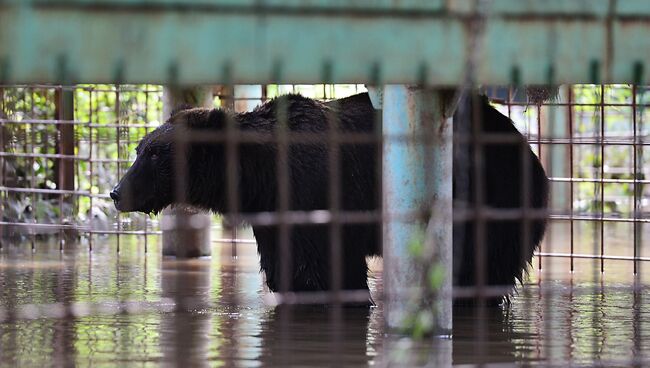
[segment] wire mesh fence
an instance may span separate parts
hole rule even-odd
[[[642,297],[647,284],[642,268],[649,259],[646,240],[650,231],[650,156],[647,152],[650,114],[650,93],[647,86],[625,85],[579,85],[562,87],[557,98],[533,104],[516,88],[484,88],[493,106],[511,119],[526,139],[526,146],[506,134],[467,129],[471,134],[455,134],[455,144],[471,143],[473,159],[480,163],[485,145],[512,145],[524,154],[530,146],[543,165],[550,182],[549,210],[537,208],[528,200],[530,164],[521,159],[521,190],[511,195],[523,197],[519,208],[496,208],[475,199],[485,195],[477,185],[466,189],[476,201],[470,206],[454,207],[454,222],[476,225],[474,264],[477,282],[454,288],[456,298],[500,296],[511,291],[511,286],[492,282],[482,261],[491,259],[484,248],[486,228],[493,222],[518,220],[520,244],[530,244],[535,221],[548,217],[548,226],[533,269],[558,272],[591,272],[594,285],[603,281],[602,271],[624,272],[638,282],[622,288],[633,293],[633,341],[643,341],[645,303]],[[381,136],[380,119],[372,119],[365,131],[353,131],[340,124],[347,112],[344,98],[365,92],[363,85],[303,85],[215,86],[214,105],[243,113],[268,100],[289,93],[298,93],[323,102],[330,114],[322,119],[328,126],[300,131],[290,117],[293,100],[277,99],[273,116],[277,125],[272,129],[251,131],[241,127],[240,115],[222,115],[223,130],[196,129],[188,112],[177,115],[178,123],[194,129],[167,137],[181,156],[195,154],[195,146],[222,145],[223,161],[206,163],[223,165],[222,177],[213,179],[210,190],[224,193],[212,205],[228,217],[231,226],[216,225],[216,242],[230,246],[231,255],[238,255],[237,247],[256,243],[249,231],[238,227],[243,223],[256,227],[255,238],[268,240],[281,260],[304,260],[294,255],[302,249],[290,246],[303,227],[313,226],[326,247],[316,248],[323,260],[325,280],[307,280],[299,286],[299,265],[284,261],[275,268],[262,264],[268,286],[279,293],[266,300],[273,304],[368,302],[364,263],[354,267],[364,271],[362,284],[347,284],[353,271],[342,261],[350,257],[345,236],[364,234],[368,243],[381,244],[381,224],[387,221],[424,221],[428,212],[386,213],[380,207],[381,167],[368,167],[368,197],[356,204],[346,193],[355,182],[346,182],[352,160],[363,154],[381,158],[382,143],[415,140],[431,145],[431,137]],[[170,118],[162,113],[162,86],[69,86],[0,86],[2,114],[0,118],[2,181],[0,188],[3,250],[27,243],[36,254],[42,241],[55,241],[61,249],[79,243],[93,252],[108,235],[116,238],[115,253],[133,244],[146,250],[161,231],[158,218],[136,213],[118,214],[109,193],[134,161],[139,141]],[[16,306],[4,302],[0,320],[7,321],[161,312],[205,307],[206,303],[191,295],[132,303],[128,300],[38,303]],[[263,152],[263,164],[274,166],[265,184],[270,192],[266,201],[248,203],[241,176],[266,172],[264,167],[246,168],[240,161],[247,148],[273,144],[273,149]],[[554,313],[554,305],[537,303],[531,298],[522,297],[526,310],[541,310],[546,319],[537,326],[547,341],[553,341],[553,326],[565,311]],[[193,185],[182,172],[194,169],[181,158],[175,161],[175,175],[171,178],[179,197],[173,200],[198,201],[188,189]],[[296,183],[296,158],[323,155],[325,166],[307,168],[315,175],[312,182]],[[489,339],[490,309],[480,307],[474,339],[483,343]],[[531,270],[530,278],[539,283],[539,295],[563,293],[556,288],[541,283],[544,276]],[[296,203],[297,184],[314,191],[309,203]],[[608,295],[606,290],[590,284],[588,290],[576,288],[575,295]],[[598,313],[603,303],[586,300],[585,313]],[[375,301],[382,303],[381,281],[372,281]],[[643,346],[637,346],[631,361],[643,363]],[[289,334],[287,316],[280,325],[280,333]],[[354,144],[366,148],[352,156],[348,152]],[[329,321],[342,323],[344,316],[337,311]],[[477,119],[471,103],[464,112]],[[181,144],[193,147],[181,155]],[[328,341],[335,343],[340,337],[334,333]],[[595,350],[601,341],[591,338]],[[324,183],[325,192],[315,192]],[[478,167],[475,176],[485,175]],[[607,326],[592,326],[597,331]]]
[[[2,86],[2,154],[3,237],[33,241],[38,237],[55,234],[62,245],[66,235],[83,235],[91,248],[93,235],[120,234],[146,235],[159,233],[156,219],[134,213],[118,215],[107,194],[126,170],[135,157],[135,147],[144,136],[166,120],[162,115],[162,88],[158,86],[105,86],[95,85],[67,87],[29,85],[31,86]],[[521,92],[506,88],[486,90],[497,108],[512,119],[547,167],[555,165],[549,174],[552,190],[550,219],[552,224],[544,245],[539,250],[537,267],[541,269],[544,256],[568,258],[573,272],[576,259],[598,258],[603,272],[606,260],[632,260],[634,274],[640,263],[648,259],[642,255],[644,233],[648,232],[648,156],[646,146],[648,106],[647,87],[623,85],[579,86],[565,87],[555,100],[532,105]],[[324,101],[347,96],[365,90],[362,85],[316,85],[221,86],[214,89],[214,105],[244,112],[273,97],[287,93],[298,93]],[[297,213],[285,222],[321,222],[347,215],[312,212],[302,219]],[[245,221],[275,222],[272,217],[256,214],[246,216]],[[344,221],[372,221],[373,214],[349,215]],[[349,135],[335,138],[352,144],[356,138],[370,142],[378,137],[356,137]],[[291,137],[305,143],[323,139],[322,135]],[[224,137],[208,137],[203,132],[189,139],[220,140]],[[274,137],[256,137],[252,134],[242,140],[257,141]],[[238,239],[219,239],[236,244]],[[72,105],[66,107],[66,97]]]

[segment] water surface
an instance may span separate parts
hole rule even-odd
[[[399,366],[481,364],[563,365],[569,362],[587,366],[597,363],[622,366],[650,364],[650,277],[644,273],[635,282],[629,262],[611,261],[603,275],[598,270],[599,261],[577,260],[575,273],[568,272],[567,260],[556,260],[541,271],[533,270],[510,307],[496,310],[455,309],[454,335],[451,340],[417,341],[385,331],[381,307],[340,309],[314,306],[273,307],[265,303],[268,297],[259,268],[254,244],[239,244],[234,258],[229,244],[215,244],[215,256],[203,259],[177,260],[160,256],[157,237],[149,238],[148,254],[143,251],[142,239],[123,236],[120,241],[121,252],[117,255],[114,238],[98,238],[91,254],[85,244],[69,245],[60,253],[58,243],[38,243],[33,253],[29,244],[5,245],[0,256],[0,366],[160,366],[377,366]],[[375,294],[381,289],[380,267],[375,264],[371,282]]]

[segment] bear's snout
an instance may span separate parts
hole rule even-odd
[[[122,181],[113,188],[109,194],[110,198],[113,200],[115,208],[119,211],[123,212],[127,212],[132,209],[128,208],[133,204],[129,203],[133,201],[129,198],[129,193],[123,193],[124,191],[122,187]]]
[[[121,207],[120,199],[122,198],[120,184],[118,184],[113,188],[109,194],[110,198],[113,200],[115,208],[119,211],[123,211],[122,205]]]
[[[115,203],[119,202],[120,198],[120,194],[117,187],[113,188],[109,195],[110,195],[110,197]]]

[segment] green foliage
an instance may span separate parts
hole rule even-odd
[[[90,84],[64,87],[65,91],[72,91],[74,102],[74,161],[75,179],[74,188],[79,194],[71,196],[52,193],[39,194],[13,191],[0,192],[3,197],[3,220],[21,222],[56,223],[62,220],[82,225],[92,225],[97,221],[112,221],[101,225],[105,228],[112,228],[114,220],[119,217],[106,195],[135,158],[135,149],[141,138],[164,121],[163,115],[162,85],[112,85]],[[14,154],[2,159],[3,181],[1,185],[12,188],[58,189],[58,148],[61,132],[57,121],[57,97],[62,87],[52,86],[16,86],[12,87],[0,87],[0,117],[5,117],[9,120],[2,125],[3,139],[1,151]],[[327,99],[347,96],[363,90],[362,85],[269,85],[266,89],[266,96],[271,98],[281,94],[295,92],[314,98]],[[122,225],[142,230],[144,215],[132,214],[119,215]],[[218,95],[215,100],[215,106],[221,106],[223,102]],[[46,153],[49,157],[32,157]],[[62,200],[66,206],[59,205]]]
[[[442,286],[445,279],[445,267],[436,260],[433,251],[426,243],[426,230],[422,227],[414,230],[408,242],[408,255],[413,262],[415,267],[422,276],[422,280],[419,284],[423,287],[415,287],[408,300],[408,311],[403,322],[403,332],[418,340],[436,333],[436,321],[437,317],[435,307],[436,294]]]
[[[636,132],[638,136],[647,135],[650,131],[647,122],[650,111],[647,107],[638,106],[635,112],[632,107],[633,99],[632,85],[607,85],[603,87],[596,85],[577,85],[572,87],[575,105],[573,109],[573,118],[575,129],[574,140],[588,139],[594,140],[628,138],[633,136],[635,127],[634,122],[636,117]],[[574,155],[576,162],[573,175],[578,178],[613,180],[634,180],[635,174],[633,146],[627,145],[606,143],[602,150],[600,144],[574,144]],[[634,208],[633,199],[635,187],[633,183],[603,183],[602,188],[600,183],[581,183],[574,186],[576,200],[573,205],[578,212],[596,214],[600,213],[631,216]],[[640,169],[649,165],[648,158],[638,150],[637,178],[642,180],[646,177]],[[636,95],[637,103],[641,104],[650,99],[650,94],[645,87],[637,87]],[[636,189],[639,196],[643,196],[645,186],[637,182]],[[604,201],[600,199],[602,189],[604,196]]]
[[[146,85],[128,86],[98,85],[80,85],[73,87],[65,87],[65,91],[72,91],[74,98],[74,151],[75,191],[91,193],[93,198],[89,195],[62,196],[54,193],[29,193],[10,191],[5,193],[4,208],[13,210],[3,212],[4,221],[29,221],[42,223],[73,222],[84,225],[94,212],[93,218],[115,218],[117,214],[105,196],[134,156],[133,152],[138,141],[162,120],[162,87]],[[13,154],[4,158],[3,166],[3,185],[12,188],[58,189],[59,144],[61,137],[60,124],[56,124],[57,116],[58,94],[62,88],[51,86],[0,87],[1,116],[8,120],[2,127],[3,139],[1,150]]]

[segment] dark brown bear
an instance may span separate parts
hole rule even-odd
[[[278,113],[286,112],[289,132],[323,133],[323,140],[291,144],[288,154],[290,185],[290,209],[304,211],[329,209],[330,178],[327,133],[330,122],[337,121],[341,133],[370,133],[377,129],[377,116],[366,93],[324,103],[297,95],[287,95],[272,100],[247,113],[235,114],[219,109],[188,109],[176,113],[164,124],[146,136],[139,144],[135,162],[111,193],[118,210],[156,213],[176,202],[175,136],[178,129],[186,129],[201,136],[225,131],[227,122],[231,120],[242,133],[255,132],[264,137],[273,137],[278,126]],[[504,134],[513,138],[509,144],[489,144],[484,146],[482,183],[475,183],[473,153],[466,143],[454,146],[454,197],[458,206],[458,192],[467,193],[462,202],[471,207],[475,185],[480,185],[486,205],[495,208],[512,209],[521,208],[522,183],[529,182],[529,205],[537,210],[547,207],[548,180],[538,159],[526,145],[523,156],[529,163],[529,180],[522,180],[522,150],[524,139],[507,118],[490,106],[486,98],[476,95],[465,100],[467,116],[456,116],[455,135],[460,128],[470,132],[471,124],[459,124],[458,119],[480,125],[483,132]],[[280,275],[283,267],[290,267],[290,289],[296,291],[318,291],[330,289],[331,277],[329,224],[297,224],[290,227],[291,260],[287,263],[280,255],[278,226],[252,225],[268,287],[274,291],[280,290]],[[488,220],[484,242],[487,247],[487,284],[512,287],[521,277],[544,233],[545,221],[541,219],[531,221],[528,236],[522,237],[523,219],[504,221]],[[278,147],[271,139],[246,141],[238,146],[237,182],[239,195],[238,211],[245,214],[278,211]],[[182,193],[186,203],[222,214],[228,214],[226,146],[222,141],[208,141],[186,144],[186,190]],[[372,213],[381,208],[381,194],[378,188],[378,143],[344,143],[340,147],[340,165],[341,210]],[[380,227],[378,222],[342,225],[342,288],[349,290],[368,290],[366,256],[381,255]],[[473,221],[469,220],[454,224],[454,284],[466,286],[475,284],[475,242]],[[467,179],[462,192],[457,185],[458,177]],[[529,243],[521,246],[523,238]]]

